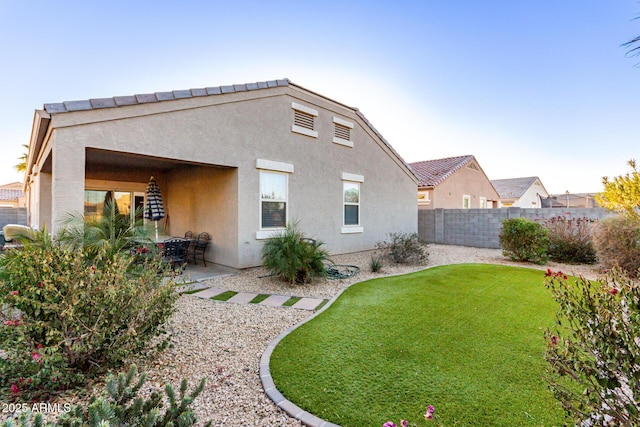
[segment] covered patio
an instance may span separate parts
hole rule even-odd
[[[159,234],[166,237],[183,236],[190,230],[196,237],[201,231],[210,234],[210,241],[204,257],[207,261],[223,265],[235,265],[237,233],[237,187],[237,168],[91,148],[85,148],[84,182],[82,201],[82,216],[100,215],[103,210],[105,200],[114,199],[121,214],[130,215],[133,221],[145,205],[145,191],[151,176],[155,177],[161,190],[166,216],[157,222]],[[52,195],[57,189],[53,182],[53,153],[49,154],[40,171],[37,186],[40,196],[40,218],[32,218],[32,223],[43,224],[50,230],[55,230],[66,215],[78,213],[79,207],[75,206],[78,194],[73,195],[75,209],[66,209],[62,215],[55,210],[53,200],[64,200],[58,195]],[[146,219],[145,222],[153,235],[154,222]],[[50,201],[49,206],[44,206],[42,201]],[[189,264],[190,269],[196,266]]]

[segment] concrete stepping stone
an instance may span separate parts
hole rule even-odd
[[[211,287],[213,288],[208,288],[202,291],[192,294],[194,296],[200,298],[208,299],[212,297],[220,294],[224,292],[225,292],[225,290]]]
[[[313,310],[320,305],[323,301],[322,299],[304,297],[294,304],[292,307],[298,309],[309,310]]]
[[[275,307],[278,306],[282,306],[285,302],[289,300],[290,298],[289,296],[271,295],[268,297],[259,304],[262,305]]]
[[[247,304],[257,296],[257,294],[253,293],[247,293],[241,292],[228,299],[227,302],[231,302],[241,304]]]

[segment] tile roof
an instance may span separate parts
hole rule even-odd
[[[540,178],[533,176],[535,177],[528,177],[504,179],[491,180],[491,182],[499,194],[501,198],[519,198]]]
[[[260,82],[201,88],[185,90],[176,90],[168,92],[159,92],[148,94],[141,94],[129,96],[123,96],[75,101],[67,101],[59,103],[44,103],[44,110],[48,113],[64,113],[68,112],[125,106],[174,100],[178,99],[207,96],[213,96],[231,93],[290,86],[299,88],[352,110],[380,139],[412,174],[411,168],[382,135],[357,108],[351,107],[305,88],[292,82],[287,78]]]
[[[21,190],[9,189],[0,189],[0,201],[6,201],[17,200],[24,195],[23,191]]]
[[[431,160],[411,163],[409,164],[420,181],[418,187],[434,187],[441,183],[459,169],[474,159],[473,155],[462,156]]]
[[[44,103],[44,110],[50,113],[59,113],[125,106],[166,101],[187,98],[225,94],[229,93],[249,91],[278,87],[289,86],[291,83],[287,78],[283,79],[252,83],[184,90],[177,90],[166,92],[159,92],[148,94],[142,94],[126,96],[118,96],[110,98],[102,98],[74,101],[68,101],[57,103]]]

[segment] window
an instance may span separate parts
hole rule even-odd
[[[131,215],[131,204],[132,196],[131,192],[110,191],[92,190],[85,190],[84,214],[86,218],[100,219],[104,213],[105,205],[108,201],[115,201],[115,204],[117,212],[122,215]]]
[[[287,221],[288,178],[288,175],[284,173],[265,171],[260,171],[260,207],[261,229],[285,228]]]
[[[318,137],[318,133],[315,129],[315,121],[319,111],[294,102],[291,105],[294,111],[294,115],[292,129],[293,132],[316,138]]]
[[[343,182],[344,223],[345,226],[360,226],[360,183],[356,182]]]
[[[468,195],[463,195],[463,209],[470,209],[471,205],[471,197]]]
[[[342,175],[343,187],[342,200],[343,210],[342,214],[343,218],[343,226],[340,233],[363,233],[363,228],[361,225],[361,212],[360,208],[361,202],[361,185],[364,181],[364,176],[345,172]]]
[[[479,200],[480,208],[484,209],[487,208],[487,199],[484,197],[480,197]]]
[[[429,193],[428,191],[419,191],[418,194],[418,204],[422,205],[426,205],[430,204],[430,200]]]
[[[351,131],[353,128],[353,123],[351,123],[336,117],[333,118],[334,128],[333,143],[334,143],[350,147],[353,147],[353,143],[351,140]]]

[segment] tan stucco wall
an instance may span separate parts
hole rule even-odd
[[[333,254],[372,248],[391,231],[417,232],[416,183],[409,171],[352,111],[328,100],[293,88],[276,88],[265,91],[234,93],[222,96],[196,98],[160,103],[52,115],[53,133],[53,188],[52,217],[54,221],[67,211],[83,208],[85,147],[134,153],[189,162],[230,167],[226,170],[213,170],[203,166],[181,168],[165,175],[155,173],[166,190],[166,201],[172,235],[188,230],[209,232],[214,236],[210,260],[241,268],[260,264],[260,249],[265,241],[255,238],[259,227],[259,173],[255,160],[261,159],[291,164],[295,171],[289,175],[289,221],[299,221],[300,228],[310,236],[323,240]],[[361,188],[361,223],[364,233],[342,234],[342,172],[364,176]],[[317,125],[318,139],[291,132],[293,118],[292,101],[318,110]],[[351,148],[332,143],[334,116],[353,123],[352,138],[355,147]],[[240,102],[255,96],[259,98],[244,102]]]
[[[463,208],[463,195],[467,195],[471,196],[471,204],[470,208],[480,208],[480,198],[483,197],[487,198],[488,207],[492,208],[491,201],[497,201],[499,196],[482,170],[472,169],[465,165],[437,186],[431,193],[432,201],[428,208],[436,208],[459,209]]]
[[[237,170],[197,167],[183,167],[167,175],[167,200],[165,204],[167,213],[170,217],[170,235],[181,236],[187,231],[192,231],[194,238],[201,232],[207,232],[211,237],[205,258],[227,266],[236,266],[238,262],[237,247],[238,243],[237,184]]]

